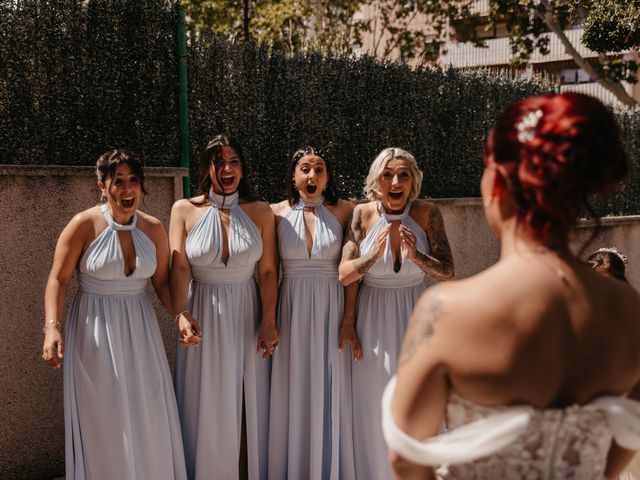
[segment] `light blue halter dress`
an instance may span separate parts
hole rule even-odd
[[[351,435],[350,428],[342,428],[350,424],[350,351],[338,352],[338,333],[343,314],[344,302],[343,287],[338,280],[338,266],[342,244],[342,228],[338,220],[324,205],[322,197],[314,203],[302,201],[291,208],[280,222],[277,229],[283,276],[280,288],[278,316],[280,329],[279,349],[273,356],[270,421],[269,464],[269,479],[343,479],[345,470],[353,472],[352,441],[343,442],[342,435]],[[307,248],[306,231],[303,215],[304,207],[313,207],[315,216],[315,231],[310,255]]]
[[[260,315],[259,293],[253,273],[264,249],[259,229],[238,204],[238,193],[226,197],[210,192],[210,205],[186,237],[185,251],[191,266],[192,280],[189,293],[188,308],[200,324],[203,338],[199,346],[187,348],[179,345],[176,357],[175,383],[185,448],[188,478],[193,479],[233,479],[238,477],[242,422],[243,400],[246,411],[246,433],[249,480],[267,478],[268,411],[269,403],[269,364],[256,355],[256,349]],[[228,230],[228,258],[226,266],[221,260],[223,237],[219,208],[229,209],[230,222]]]
[[[384,388],[396,371],[397,362],[406,328],[415,304],[426,287],[426,275],[421,269],[407,258],[402,258],[400,270],[396,273],[393,267],[393,257],[388,237],[383,256],[364,275],[360,287],[357,312],[357,330],[364,357],[352,369],[353,411],[353,429],[356,475],[358,479],[393,479],[388,460],[388,453],[381,429],[381,400]],[[380,203],[377,208],[382,216],[360,244],[360,254],[364,255],[374,247],[377,233],[392,221],[398,221],[410,229],[416,236],[418,250],[426,253],[430,252],[428,240],[424,231],[409,215],[410,201],[401,215],[388,215]]]
[[[158,324],[147,290],[148,279],[155,273],[157,263],[155,244],[136,226],[137,214],[130,225],[120,225],[114,222],[104,204],[101,208],[108,225],[89,246],[80,261],[78,268],[79,290],[70,308],[66,329],[66,346],[64,360],[64,387],[66,478],[70,480],[123,479],[186,479],[186,472],[177,409],[170,373]],[[128,277],[124,272],[124,260],[117,231],[130,231],[136,251],[136,268]]]

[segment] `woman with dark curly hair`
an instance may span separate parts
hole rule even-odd
[[[615,247],[603,247],[593,252],[588,258],[588,263],[598,272],[606,276],[615,278],[623,281],[628,282],[625,272],[626,271],[627,257]]]
[[[64,229],[58,241],[45,293],[45,336],[42,359],[55,368],[59,367],[64,353],[64,393],[66,478],[79,480],[90,479],[186,479],[186,473],[177,407],[164,347],[147,287],[150,281],[166,310],[174,314],[168,282],[169,268],[168,242],[164,228],[157,219],[138,210],[145,190],[142,164],[138,158],[125,150],[113,149],[100,156],[97,162],[98,186],[102,192],[103,203],[77,214]],[[70,308],[65,332],[66,352],[59,328],[67,285],[77,271],[79,289]]]
[[[627,161],[614,115],[600,102],[584,94],[569,93],[524,99],[506,108],[489,134],[484,157],[485,167],[480,186],[487,221],[502,243],[498,263],[471,278],[439,285],[427,291],[416,306],[403,345],[397,375],[388,383],[383,400],[383,429],[390,448],[392,465],[399,478],[528,478],[587,479],[616,478],[640,444],[640,403],[630,399],[640,399],[639,296],[627,283],[608,280],[574,256],[568,245],[568,235],[589,196],[610,190],[627,175]],[[435,436],[444,417],[449,432]]]
[[[330,162],[324,153],[311,146],[298,149],[291,158],[288,173],[287,199],[272,206],[276,219],[283,278],[280,289],[278,315],[280,331],[280,349],[273,360],[270,421],[269,464],[269,478],[273,480],[291,478],[326,479],[344,478],[350,467],[349,443],[341,441],[344,433],[349,433],[350,389],[350,360],[347,352],[339,353],[338,332],[344,316],[344,288],[338,280],[338,266],[344,230],[353,209],[353,203],[338,198]]]

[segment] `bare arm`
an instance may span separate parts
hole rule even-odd
[[[376,239],[376,246],[364,255],[359,257],[359,248],[364,236],[362,226],[362,210],[356,207],[353,212],[351,221],[348,222],[347,239],[343,248],[342,258],[339,268],[339,280],[345,286],[361,279],[383,254],[389,229],[389,225],[380,231]]]
[[[429,241],[430,250],[430,254],[421,251],[416,248],[415,235],[406,227],[402,226],[400,227],[403,243],[407,249],[409,258],[429,276],[439,280],[447,280],[452,278],[454,274],[454,266],[453,259],[441,213],[437,206],[432,205],[428,212],[426,233]]]
[[[169,283],[169,245],[166,233],[161,223],[155,223],[151,225],[152,229],[153,239],[156,249],[157,266],[154,275],[150,278],[155,291],[163,306],[170,316],[173,317],[179,312],[174,311]]]
[[[57,243],[52,266],[45,289],[45,337],[43,347],[43,359],[55,368],[59,368],[61,364],[60,360],[63,356],[64,350],[63,340],[60,331],[61,320],[67,288],[79,261],[85,244],[89,241],[93,234],[93,225],[87,214],[83,213],[73,218],[62,232]]]
[[[423,439],[437,434],[441,424],[448,395],[448,383],[445,369],[442,363],[440,353],[443,344],[438,338],[437,332],[446,321],[446,308],[438,290],[431,288],[419,301],[411,318],[403,344],[398,365],[396,388],[392,402],[392,414],[399,428],[414,438]],[[390,461],[397,478],[407,479],[420,478],[435,478],[432,468],[414,464],[395,452],[390,451]]]
[[[279,333],[276,324],[276,312],[278,277],[277,268],[278,260],[276,234],[276,220],[270,207],[266,206],[258,212],[261,222],[261,232],[263,244],[263,253],[258,265],[259,286],[262,309],[262,316],[258,341],[257,350],[264,349],[263,358],[268,358],[272,353],[278,342]]]
[[[188,209],[187,200],[180,200],[174,204],[171,214],[169,232],[169,244],[171,259],[170,282],[170,289],[174,315],[180,335],[180,343],[185,346],[193,346],[197,345],[202,335],[199,325],[187,308],[188,300],[188,290],[191,279],[191,268],[185,250],[185,244],[187,235],[186,222],[188,215]]]

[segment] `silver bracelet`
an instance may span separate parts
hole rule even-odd
[[[50,319],[45,321],[45,324],[43,328],[43,333],[46,334],[49,327],[53,326],[59,329],[62,325],[60,321],[52,319]]]
[[[178,314],[174,317],[174,322],[177,323],[180,316],[186,313],[190,313],[189,310],[184,310]]]

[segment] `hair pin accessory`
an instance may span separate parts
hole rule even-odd
[[[527,143],[533,139],[535,130],[539,122],[543,115],[542,110],[538,109],[527,114],[518,122],[516,126],[517,134],[518,141],[523,144]]]

